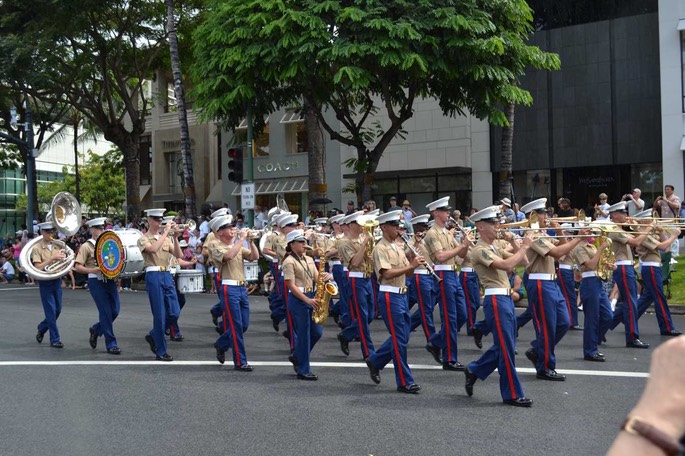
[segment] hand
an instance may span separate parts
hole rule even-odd
[[[332,280],[332,276],[329,273],[325,272],[323,273],[322,274],[322,280],[325,282]]]
[[[425,264],[426,262],[425,258],[422,256],[419,255],[414,257],[411,263],[414,268]]]
[[[500,231],[502,238],[502,239],[506,240],[510,242],[515,238],[514,233],[508,230],[503,230],[505,231]]]
[[[321,306],[321,302],[317,299],[312,298],[308,298],[307,301],[305,301],[306,304],[315,309]]]
[[[174,222],[170,222],[166,224],[163,230],[163,234],[164,234],[168,235],[172,229],[175,225],[175,223]]]
[[[247,238],[248,234],[248,230],[244,229],[241,229],[239,233],[240,239],[240,240],[244,240]]]
[[[52,254],[52,259],[56,260],[59,259],[61,260],[62,259],[66,258],[66,254],[64,250],[54,250]]]

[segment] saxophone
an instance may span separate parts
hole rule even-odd
[[[325,272],[325,256],[322,254],[319,259],[319,265],[315,299],[320,300],[320,305],[313,310],[312,317],[314,323],[322,325],[326,323],[328,316],[331,297],[338,294],[338,286],[333,282],[326,282],[322,279]]]
[[[601,252],[597,268],[597,276],[603,281],[608,280],[611,276],[613,271],[613,267],[615,263],[615,257],[613,252],[611,239],[605,236],[599,236],[594,243],[595,247],[599,248],[600,245],[606,241],[609,245]]]

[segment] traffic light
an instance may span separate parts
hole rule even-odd
[[[229,172],[228,177],[229,180],[234,182],[241,183],[243,182],[243,149],[240,147],[231,147],[228,151],[229,162],[228,163]]]

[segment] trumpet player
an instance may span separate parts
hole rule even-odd
[[[145,211],[150,229],[137,242],[144,259],[145,269],[145,282],[153,318],[153,329],[144,337],[158,361],[173,361],[173,357],[167,353],[165,330],[167,319],[174,321],[178,318],[180,310],[171,269],[174,257],[182,257],[182,252],[177,240],[170,234],[176,223],[169,222],[159,234],[165,209],[149,209]]]
[[[310,353],[322,335],[323,327],[312,320],[313,309],[323,304],[315,296],[314,286],[318,281],[318,270],[311,256],[305,255],[306,247],[306,239],[302,230],[291,230],[286,237],[286,254],[282,263],[282,268],[285,286],[289,295],[287,303],[292,319],[291,333],[294,340],[294,350],[288,359],[293,365],[298,379],[308,381],[318,381],[318,376],[311,372],[310,361]],[[330,280],[330,274],[323,273],[322,281]]]
[[[408,289],[408,297],[410,309],[414,303],[418,304],[418,309],[412,314],[411,318],[410,331],[414,331],[417,327],[421,326],[426,339],[426,343],[430,343],[431,339],[435,333],[433,314],[436,301],[436,292],[437,284],[435,279],[424,265],[418,265],[413,272]],[[423,240],[427,231],[429,215],[425,214],[414,217],[410,221],[413,227],[414,234],[413,239],[414,247],[425,259],[429,257],[425,244]]]
[[[50,347],[61,349],[65,346],[61,342],[57,325],[57,321],[62,309],[62,299],[61,278],[48,280],[37,280],[39,287],[40,295],[45,317],[43,321],[38,324],[36,338],[38,343],[42,343],[45,334],[49,329],[50,333]],[[64,251],[59,244],[53,243],[55,230],[53,223],[49,221],[38,224],[42,239],[32,250],[30,260],[36,269],[41,270],[45,270],[46,266],[56,261],[64,260],[66,256]]]
[[[407,346],[410,334],[411,317],[409,311],[405,283],[405,275],[412,274],[415,268],[425,263],[424,257],[420,256],[413,257],[411,263],[407,258],[404,249],[397,245],[396,241],[400,224],[400,211],[391,211],[378,217],[379,225],[383,233],[383,237],[376,245],[373,250],[374,267],[379,281],[379,307],[390,336],[377,350],[365,358],[372,382],[380,384],[380,372],[392,359],[397,389],[401,393],[417,394],[421,387],[414,382],[413,376],[407,362]]]
[[[120,355],[121,351],[113,331],[113,323],[120,311],[120,303],[116,280],[108,279],[102,275],[97,265],[95,250],[96,241],[105,230],[106,217],[90,219],[86,223],[90,230],[91,238],[79,248],[75,261],[74,268],[77,272],[88,275],[88,289],[97,307],[99,318],[97,322],[89,328],[89,343],[92,349],[96,349],[98,338],[104,335],[107,353],[114,355]]]
[[[253,261],[259,258],[259,253],[253,239],[248,237],[248,230],[240,230],[236,239],[236,230],[232,223],[232,216],[226,214],[213,224],[213,230],[219,241],[214,244],[210,251],[210,256],[216,264],[220,264],[221,285],[220,296],[223,307],[223,333],[214,344],[217,360],[223,365],[225,361],[225,354],[229,348],[233,348],[233,355],[234,369],[245,372],[250,372],[254,369],[248,364],[246,356],[243,335],[249,325],[249,303],[245,285],[243,259]],[[249,249],[245,248],[243,243],[246,239],[249,244]]]
[[[467,316],[464,293],[458,280],[456,270],[456,257],[465,258],[471,242],[465,235],[459,245],[446,226],[450,215],[449,197],[443,197],[426,205],[434,219],[434,224],[428,231],[424,239],[425,244],[436,272],[442,280],[439,285],[437,299],[439,306],[441,318],[441,328],[439,332],[434,334],[426,348],[433,356],[436,362],[442,364],[444,370],[460,371],[464,369],[463,365],[458,362],[457,349],[457,331],[467,320]]]
[[[206,236],[203,244],[202,251],[203,256],[208,264],[207,271],[210,278],[211,285],[211,289],[215,291],[218,297],[221,286],[220,265],[218,265],[209,257],[209,252],[214,243],[218,241],[212,228],[214,223],[227,214],[228,209],[224,207],[213,212],[210,216],[210,220],[207,225],[210,231]],[[213,325],[218,332],[221,333],[218,324],[218,320],[222,313],[222,307],[220,298],[210,310]]]
[[[348,275],[350,290],[350,311],[352,318],[351,324],[343,329],[337,336],[342,353],[349,356],[349,342],[360,337],[362,355],[365,360],[375,349],[370,335],[369,326],[374,317],[373,293],[370,276],[368,272],[371,266],[372,259],[368,255],[368,248],[373,241],[372,237],[358,222],[359,217],[363,215],[363,211],[358,211],[344,218],[341,223],[348,225],[348,237],[341,240],[338,247],[338,252],[343,263],[349,270]]]

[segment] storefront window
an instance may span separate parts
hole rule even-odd
[[[279,122],[285,126],[286,142],[286,150],[288,154],[302,153],[306,153],[308,144],[307,145],[308,138],[303,116],[300,109],[288,109]]]

